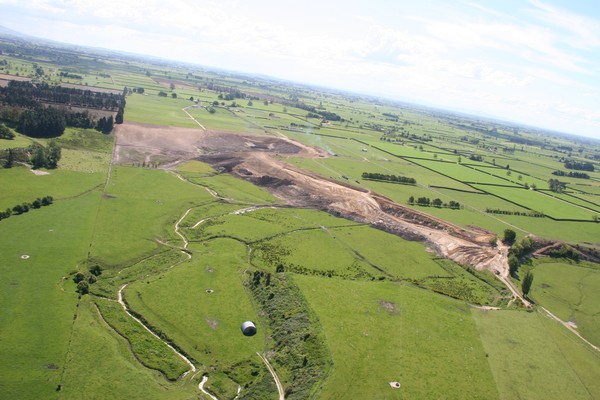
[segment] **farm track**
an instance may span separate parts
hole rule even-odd
[[[194,106],[187,106],[189,107],[182,108],[182,111],[186,113],[190,118],[200,126],[202,130],[206,132],[207,130],[205,126],[203,125],[194,117],[186,110],[193,107]]]
[[[257,353],[257,354],[262,360],[268,369],[272,376],[276,384],[279,396],[279,400],[284,400],[285,398],[283,387],[275,371],[265,356],[258,352]]]

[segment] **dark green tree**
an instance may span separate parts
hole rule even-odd
[[[37,108],[25,110],[20,116],[17,128],[18,131],[26,135],[34,137],[56,137],[62,135],[66,126],[65,116],[59,110],[52,108]]]
[[[7,158],[4,163],[3,167],[6,168],[12,168],[12,167],[14,164],[14,154],[12,149],[8,149],[7,152]]]
[[[523,279],[521,287],[523,292],[524,296],[528,296],[530,292],[534,277],[532,272],[528,271]]]
[[[89,270],[90,273],[95,276],[100,276],[102,273],[102,269],[99,265],[95,264],[97,265],[92,266]]]
[[[118,111],[115,117],[115,124],[122,124],[124,119],[124,108],[121,106]]]
[[[87,281],[85,280],[83,280],[78,283],[77,284],[77,291],[80,295],[84,295],[89,293],[89,285]]]
[[[15,136],[15,134],[7,127],[4,124],[0,123],[0,139],[6,139],[10,140],[14,138]]]
[[[110,115],[108,119],[107,117],[107,121],[105,127],[105,131],[102,132],[106,133],[110,133],[113,130],[114,126],[114,120],[112,115]]]
[[[565,189],[566,187],[566,183],[562,182],[557,179],[549,179],[548,183],[549,185],[549,189],[554,192],[558,193],[562,193]]]
[[[51,140],[48,145],[46,153],[46,167],[51,169],[56,168],[61,157],[61,147],[53,140]]]
[[[504,232],[504,234],[502,240],[505,244],[509,244],[509,245],[513,244],[516,238],[516,233],[515,231],[510,229],[506,229]]]
[[[46,153],[46,151],[44,147],[40,145],[35,145],[33,148],[32,154],[30,160],[31,164],[32,162],[33,169],[37,169],[45,167],[47,162]]]
[[[512,276],[516,276],[516,274],[520,265],[519,259],[515,255],[511,254],[508,259],[509,269],[510,273]]]

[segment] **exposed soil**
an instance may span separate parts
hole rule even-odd
[[[210,328],[214,330],[216,329],[218,325],[218,321],[209,319],[206,320],[206,321]]]
[[[375,193],[323,177],[284,162],[276,155],[291,155],[305,157],[328,157],[328,153],[285,138],[265,135],[243,134],[195,129],[156,126],[127,122],[116,128],[117,143],[113,162],[125,164],[146,162],[158,164],[163,168],[169,168],[185,160],[198,159],[209,164],[219,172],[227,172],[267,189],[277,197],[292,206],[316,208],[335,215],[370,224],[375,227],[398,235],[406,239],[424,242],[439,254],[464,265],[473,265],[477,270],[487,269],[504,278],[508,276],[508,247],[501,244],[496,248],[489,245],[494,234],[475,227],[463,228],[427,214],[414,210]]]
[[[388,311],[389,313],[394,314],[398,313],[398,309],[395,303],[381,300],[379,303],[382,307]]]

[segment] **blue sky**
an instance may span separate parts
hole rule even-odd
[[[29,34],[70,43],[115,49],[158,56],[239,71],[255,73],[371,94],[426,105],[495,117],[556,130],[600,138],[600,8],[594,0],[549,1],[531,0],[464,1],[319,0],[290,1],[260,0],[247,1],[121,0],[0,0],[0,25]]]

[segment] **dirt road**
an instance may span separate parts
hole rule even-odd
[[[262,353],[257,352],[257,355],[261,358],[271,374],[276,384],[279,396],[279,400],[284,400],[285,398],[283,387],[275,371],[270,364],[266,357],[261,354]]]

